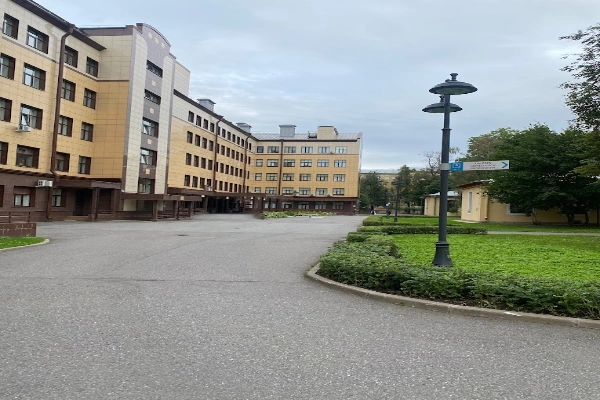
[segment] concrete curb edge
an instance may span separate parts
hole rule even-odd
[[[2,251],[6,251],[18,249],[25,248],[42,245],[49,243],[50,241],[49,239],[45,239],[43,242],[32,244],[20,246],[6,248],[4,249],[0,249],[0,253]]]
[[[489,309],[457,305],[407,297],[378,292],[341,283],[316,275],[321,265],[317,264],[306,273],[307,277],[329,287],[340,291],[357,295],[367,298],[394,304],[398,305],[424,309],[428,310],[468,316],[522,321],[583,328],[596,329],[600,329],[600,320],[594,320],[529,313],[525,313],[493,309]]]

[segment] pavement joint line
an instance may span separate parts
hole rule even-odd
[[[581,328],[600,329],[600,320],[595,320],[547,315],[494,309],[490,309],[458,305],[383,293],[337,282],[316,274],[320,268],[320,264],[317,264],[304,275],[308,278],[333,289],[363,297],[369,299],[390,303],[401,306],[424,309],[431,311],[443,312],[450,314],[478,317],[511,320]]]
[[[25,245],[0,249],[0,252],[3,251],[13,250],[22,248],[26,248],[36,246],[43,245],[49,243],[50,241],[49,239],[45,239],[43,242],[32,244]]]

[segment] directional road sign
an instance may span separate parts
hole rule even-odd
[[[450,163],[450,171],[459,172],[457,171],[480,170],[509,170],[509,160],[501,160],[499,161],[487,161],[465,162],[458,162]]]

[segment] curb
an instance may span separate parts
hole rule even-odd
[[[2,249],[0,249],[0,253],[2,251],[7,251],[11,250],[24,248],[42,245],[49,243],[50,241],[49,239],[45,239],[43,242],[32,244],[20,246],[13,247]]]
[[[489,309],[467,306],[463,306],[401,296],[378,292],[341,283],[316,275],[321,265],[317,264],[306,273],[307,277],[316,281],[333,289],[352,294],[361,296],[365,298],[395,304],[401,306],[405,306],[433,311],[444,312],[448,314],[463,315],[467,316],[521,321],[582,328],[595,329],[600,329],[600,320],[594,320],[547,315],[530,313],[525,313],[493,309]]]

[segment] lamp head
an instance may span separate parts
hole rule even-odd
[[[445,95],[456,95],[467,94],[472,93],[478,90],[476,87],[469,83],[458,81],[456,78],[458,74],[456,73],[451,73],[451,79],[447,79],[444,83],[439,84],[430,89],[429,92],[436,94]]]
[[[444,97],[443,95],[440,95],[440,102],[431,104],[422,109],[423,112],[432,113],[444,113],[445,110]],[[450,112],[457,112],[462,110],[462,108],[455,104],[451,103],[449,104]]]

